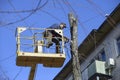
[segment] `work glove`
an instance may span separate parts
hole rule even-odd
[[[69,42],[69,39],[66,37],[64,37],[64,42],[67,43]]]

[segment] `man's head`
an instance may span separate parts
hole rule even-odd
[[[62,23],[59,25],[61,29],[62,29],[66,28],[66,24],[64,23]]]

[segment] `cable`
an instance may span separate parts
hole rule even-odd
[[[6,23],[8,24],[0,25],[0,27],[1,27],[5,26],[3,27],[10,25],[23,21],[27,19],[28,18],[38,10],[44,7],[48,2],[48,0],[40,7],[39,6],[39,2],[38,4],[36,8],[37,9],[32,10],[34,11],[30,13],[30,14],[23,18],[12,22]]]
[[[10,0],[8,0],[8,2],[15,12],[15,10],[16,10],[14,6]]]
[[[56,0],[56,1],[60,6],[63,11],[65,16],[66,16],[66,13],[64,8],[59,0]]]
[[[13,9],[15,12],[16,10],[16,9],[10,0],[8,0],[8,1],[10,5]],[[21,18],[23,17],[19,14],[16,15],[19,16]],[[25,21],[23,22],[26,24],[27,24]]]
[[[0,25],[0,27],[4,27],[10,25],[20,22],[26,19],[32,15],[34,13],[30,13],[29,15],[21,19],[11,22],[8,23],[3,25]]]
[[[56,8],[55,0],[52,0],[53,2],[54,7]]]
[[[70,10],[71,11],[76,15],[76,12],[71,5],[67,0],[62,0],[62,1]]]
[[[80,20],[79,18],[78,18],[78,22],[81,26],[85,34],[86,35],[87,35],[86,30],[83,24]],[[76,12],[67,0],[66,1],[68,4],[68,8],[69,6],[72,11],[76,16],[77,17],[78,17],[77,14]],[[64,0],[62,1],[67,5]],[[90,35],[92,39],[93,39],[92,35]]]
[[[87,0],[89,4],[91,4],[94,8],[96,11],[97,12],[103,17],[105,18],[104,11],[97,5],[92,1],[91,0]],[[116,27],[114,27],[115,25],[115,20],[113,20],[110,16],[106,17],[109,18],[107,20],[110,25],[114,28]]]
[[[101,11],[103,10],[99,7],[98,8],[98,4],[97,6],[93,1],[89,0],[87,0],[87,2],[95,7],[94,9],[103,17],[104,17],[104,15]]]
[[[16,79],[20,74],[22,71],[22,67],[21,67],[18,72],[13,79],[13,80],[17,80]]]
[[[8,14],[13,13],[27,13],[37,11],[41,9],[41,7],[37,8],[28,10],[22,10],[10,11],[0,11],[0,13],[4,13]],[[43,6],[42,7],[48,3],[48,0],[43,4]],[[42,0],[40,0],[40,1],[41,1]]]
[[[9,78],[3,70],[0,64],[0,70],[3,74],[6,79],[7,80],[9,80]]]
[[[41,11],[47,14],[55,19],[60,22],[61,22],[61,20],[55,16],[50,13],[46,11],[41,9]]]
[[[65,3],[65,0],[63,0],[63,3],[67,5],[66,6],[68,6],[76,16],[77,16],[77,15],[76,11],[75,11],[67,0],[66,1]],[[86,30],[84,26],[80,20],[79,19],[78,17],[78,21],[80,25],[81,25],[83,30],[85,34],[86,35],[87,35]],[[66,3],[67,1],[67,4]]]
[[[13,54],[5,58],[0,60],[0,62],[5,61],[15,56],[15,54]]]
[[[37,3],[36,9],[40,7],[38,6],[40,5],[42,0],[39,0],[38,5]],[[34,31],[30,30],[30,33],[33,34],[33,32]],[[47,0],[45,5],[49,2]],[[34,11],[36,12],[38,10]]]

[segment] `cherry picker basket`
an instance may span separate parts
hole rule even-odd
[[[31,66],[35,64],[43,64],[43,66],[48,67],[61,67],[63,64],[66,58],[64,48],[64,42],[65,40],[63,34],[63,30],[59,29],[52,29],[36,28],[30,28],[22,27],[18,27],[16,30],[17,47],[17,52],[16,52],[17,54],[16,65],[21,66]],[[50,48],[46,47],[47,44],[48,43],[46,39],[48,38],[45,36],[44,35],[45,32],[49,30],[50,31],[56,32],[53,34],[57,35],[54,37],[53,35],[53,38],[59,37],[60,45],[59,44],[60,48],[60,49],[59,53],[55,53],[58,51],[56,51],[56,47],[57,45],[53,43],[54,44],[49,47]]]

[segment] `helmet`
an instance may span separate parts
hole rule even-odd
[[[60,27],[61,29],[66,28],[66,24],[64,23],[60,23]]]

